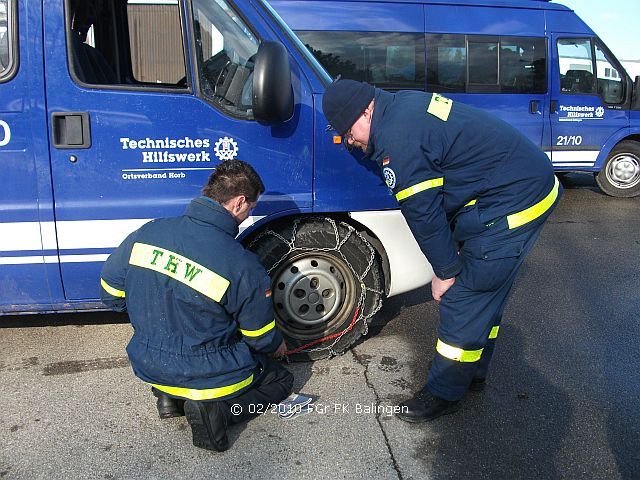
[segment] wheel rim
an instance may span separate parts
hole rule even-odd
[[[614,186],[621,189],[626,189],[634,187],[640,183],[640,159],[635,155],[627,153],[623,153],[613,157],[607,166],[606,171],[607,180]]]
[[[343,262],[331,255],[318,252],[314,252],[296,256],[289,259],[278,270],[273,277],[273,299],[280,328],[291,337],[303,339],[314,339],[327,332],[343,322],[345,315],[353,309],[355,296],[355,283],[352,274]]]

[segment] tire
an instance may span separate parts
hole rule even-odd
[[[633,141],[623,141],[614,148],[609,155],[601,171],[594,175],[598,185],[606,194],[616,197],[634,197],[640,195],[640,143]]]
[[[362,235],[346,223],[325,218],[311,217],[285,221],[268,227],[250,242],[248,248],[257,254],[272,278],[272,295],[277,325],[284,334],[289,351],[314,343],[289,357],[295,361],[315,360],[346,352],[367,330],[368,324],[381,305],[383,277],[379,255]],[[358,309],[363,294],[362,283],[365,287],[363,305]],[[330,336],[334,338],[319,342],[323,338]],[[367,272],[372,256],[373,260]],[[351,325],[355,317],[356,323]]]

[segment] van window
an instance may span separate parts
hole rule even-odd
[[[490,37],[449,34],[427,34],[427,90],[436,92],[501,93],[544,94],[547,90],[547,55],[545,38],[521,37]]]
[[[17,43],[17,36],[14,28],[15,2],[11,0],[0,0],[0,80],[4,81],[12,74],[16,60],[14,57],[17,50],[16,41]]]
[[[407,89],[424,90],[425,68],[423,35],[409,33],[305,31],[297,31],[298,36],[307,47],[332,76],[368,82],[378,87],[390,90]]]
[[[613,65],[606,54],[596,42],[595,48],[597,75],[597,89],[598,93],[602,98],[605,103],[614,104],[624,103],[624,91],[622,79],[617,70]]]
[[[177,0],[160,1],[142,0],[69,0],[67,12],[68,47],[71,70],[77,81],[84,84],[133,88],[186,88],[186,71],[182,28]]]
[[[431,34],[427,36],[427,88],[429,91],[446,92],[466,92],[467,60],[467,51],[465,35]]]
[[[592,44],[590,39],[558,39],[558,49],[560,80],[561,92],[569,94],[596,94],[594,78],[592,48]]]
[[[500,84],[502,93],[539,94],[546,93],[548,84],[547,77],[547,44],[545,38],[513,37],[500,37]]]
[[[499,48],[498,41],[476,41],[470,36],[468,43],[468,84],[475,85],[498,85],[498,60]]]
[[[235,116],[248,117],[252,114],[252,85],[255,56],[258,50],[259,42],[255,35],[225,0],[194,0],[192,4],[196,53],[201,94],[216,106]]]

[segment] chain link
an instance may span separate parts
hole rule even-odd
[[[275,269],[291,254],[295,252],[337,252],[360,283],[361,289],[360,296],[357,307],[360,307],[359,314],[356,320],[341,332],[330,345],[316,348],[303,350],[298,353],[306,353],[328,351],[330,356],[339,355],[333,349],[347,332],[361,323],[361,335],[368,335],[368,320],[378,313],[382,307],[382,300],[383,292],[366,286],[364,280],[370,271],[375,260],[375,249],[363,235],[352,226],[344,222],[340,222],[340,226],[348,230],[344,237],[340,238],[338,225],[334,219],[327,217],[314,217],[310,220],[321,220],[330,224],[334,230],[335,242],[335,247],[313,248],[296,246],[298,228],[302,220],[298,218],[294,222],[290,240],[271,229],[266,230],[261,233],[248,245],[249,250],[265,236],[273,236],[288,246],[288,251],[266,271],[270,274]],[[367,248],[369,252],[368,263],[362,274],[359,274],[344,254],[341,249],[353,234],[357,235]],[[365,314],[364,308],[368,291],[378,295],[378,300],[370,313]]]

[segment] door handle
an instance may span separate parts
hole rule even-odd
[[[536,114],[540,113],[539,110],[539,101],[535,100],[531,100],[533,101],[530,101],[530,114]]]
[[[91,147],[91,140],[89,114],[88,112],[53,112],[51,117],[52,129],[52,140],[54,148],[61,149],[87,149]]]
[[[557,113],[558,101],[555,100],[551,100],[550,103],[550,113],[552,114]]]

